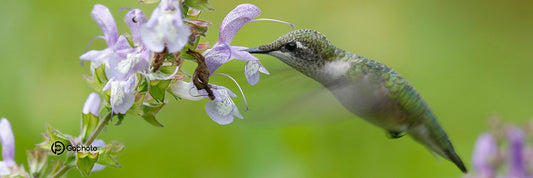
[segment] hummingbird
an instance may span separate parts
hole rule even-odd
[[[277,58],[291,67],[320,83],[332,93],[345,108],[357,116],[373,124],[386,130],[390,138],[399,138],[407,134],[430,150],[454,163],[464,174],[468,172],[461,159],[456,153],[448,136],[437,120],[429,106],[410,83],[398,73],[384,64],[338,48],[328,41],[325,35],[310,29],[300,29],[285,34],[273,42],[257,47],[242,50],[254,54],[266,54]]]

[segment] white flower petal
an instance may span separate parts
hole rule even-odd
[[[193,101],[197,101],[205,98],[201,95],[193,84],[191,80],[191,82],[185,82],[181,80],[182,81],[177,81],[177,82],[170,86],[170,89],[173,94],[183,99],[191,100]]]
[[[2,176],[6,176],[10,174],[10,170],[9,168],[4,161],[0,161],[0,177]]]

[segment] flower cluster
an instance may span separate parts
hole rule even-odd
[[[495,122],[493,124],[494,128],[492,132],[482,133],[476,142],[472,158],[472,165],[476,173],[469,174],[464,177],[473,178],[487,178],[498,177],[521,178],[533,178],[533,145],[527,142],[528,138],[533,138],[533,122],[522,128],[512,125],[506,125]],[[505,176],[501,176],[499,169],[506,166]]]
[[[225,75],[234,81],[242,92],[237,82],[230,76],[220,73],[215,73],[216,69],[232,59],[246,61],[244,73],[250,85],[255,85],[259,80],[259,72],[269,74],[256,57],[241,50],[247,47],[229,45],[241,27],[250,22],[260,20],[283,21],[267,19],[254,19],[261,14],[259,8],[250,4],[240,4],[223,19],[220,29],[218,40],[211,49],[204,50],[208,45],[199,43],[199,37],[205,36],[209,22],[196,18],[201,11],[188,6],[187,1],[183,2],[176,0],[162,0],[148,20],[140,9],[132,9],[126,14],[125,21],[129,26],[132,35],[119,35],[114,19],[109,10],[104,5],[95,5],[91,13],[93,18],[101,28],[104,35],[97,37],[105,39],[108,46],[106,49],[88,51],[79,58],[85,61],[91,61],[91,71],[93,76],[89,78],[95,89],[101,91],[106,97],[106,107],[121,118],[128,113],[141,116],[154,125],[161,126],[155,119],[155,114],[164,106],[165,90],[179,98],[192,100],[211,99],[204,107],[208,116],[217,123],[222,125],[231,123],[235,117],[243,118],[232,99],[238,97],[226,87],[211,84],[208,79],[213,75]],[[187,61],[195,61],[198,65],[192,77],[179,69]],[[144,112],[148,109],[153,112]]]
[[[209,82],[211,75],[225,75],[236,83],[241,93],[241,88],[231,76],[221,73],[215,73],[216,69],[232,59],[236,59],[246,61],[245,74],[249,83],[254,86],[259,80],[259,72],[268,74],[267,70],[259,63],[258,59],[246,52],[239,51],[247,47],[229,46],[232,40],[241,27],[250,22],[260,20],[283,21],[267,19],[255,19],[260,13],[259,7],[249,4],[240,4],[225,17],[220,28],[218,40],[210,50],[208,44],[199,43],[200,37],[205,36],[210,22],[197,18],[202,11],[213,10],[206,0],[198,1],[162,0],[147,20],[141,9],[129,9],[124,18],[125,23],[129,26],[131,34],[119,34],[115,20],[107,6],[96,4],[90,13],[104,35],[95,37],[104,39],[107,45],[105,49],[87,51],[79,57],[83,61],[90,61],[91,76],[85,78],[96,91],[89,95],[83,107],[81,114],[80,134],[76,136],[65,134],[49,126],[44,136],[44,141],[36,146],[34,150],[28,151],[28,159],[29,171],[25,171],[23,166],[18,166],[14,159],[14,137],[9,122],[4,117],[0,121],[0,142],[2,146],[2,161],[0,161],[0,177],[60,177],[72,168],[76,168],[84,176],[107,167],[121,167],[117,160],[124,148],[122,144],[112,141],[107,143],[96,138],[114,117],[118,118],[116,125],[120,124],[126,115],[139,116],[152,125],[162,126],[155,117],[165,104],[165,94],[168,92],[176,97],[195,101],[205,99],[211,100],[205,106],[206,113],[212,120],[222,125],[231,123],[235,117],[243,118],[233,100],[237,95],[227,88]],[[188,61],[196,62],[197,66],[192,76],[180,69]],[[80,148],[72,150],[67,148]]]

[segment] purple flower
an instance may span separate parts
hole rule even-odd
[[[168,52],[172,53],[180,51],[184,47],[188,41],[189,37],[191,33],[190,28],[183,22],[182,17],[181,7],[178,0],[161,0],[160,4],[153,12],[150,18],[147,23],[142,26],[140,30],[142,40],[148,49],[157,52],[162,52],[166,45]]]
[[[103,37],[99,36],[100,38],[104,38],[109,48],[102,50],[92,50],[85,53],[79,58],[82,60],[87,60],[91,61],[91,73],[93,73],[94,69],[98,67],[103,64],[107,64],[108,60],[119,57],[114,53],[113,49],[118,39],[118,33],[116,25],[114,20],[108,8],[100,4],[96,4],[92,10],[91,15],[96,22],[100,27],[104,35]]]
[[[110,93],[110,102],[113,113],[125,114],[131,107],[134,103],[135,97],[135,87],[137,82],[137,78],[135,75],[131,75],[128,79],[124,80],[120,80],[110,79],[106,85],[104,86],[103,91],[111,90]]]
[[[15,146],[15,142],[13,133],[10,124],[8,120],[4,118],[3,117],[0,121],[0,141],[2,145],[2,155],[3,161],[0,161],[0,176],[7,175],[11,172],[9,168],[16,166],[15,159],[14,161]]]
[[[245,71],[246,78],[251,85],[255,85],[259,81],[259,76],[258,72],[269,74],[267,70],[259,63],[258,58],[247,52],[239,50],[246,49],[246,47],[234,46],[230,46],[230,44],[237,32],[246,24],[253,21],[256,17],[260,15],[260,10],[257,6],[250,4],[241,4],[227,14],[222,23],[220,28],[218,40],[210,51],[205,56],[207,65],[211,74],[222,65],[232,59],[247,61],[246,66],[251,69]],[[271,20],[269,19],[256,19],[259,20]],[[253,63],[249,63],[250,61],[254,61]],[[272,21],[278,21],[277,19]]]
[[[234,120],[234,116],[243,119],[243,118],[238,109],[230,97],[236,98],[237,96],[232,92],[228,89],[224,87],[211,84],[213,93],[216,98],[205,105],[205,110],[212,120],[219,124],[223,125],[230,124]],[[190,82],[178,81],[171,86],[171,92],[175,95],[181,98],[195,101],[200,100],[205,98],[208,99],[208,93],[204,90],[199,90],[194,86],[192,81]]]
[[[125,36],[118,36],[117,28],[113,17],[107,7],[99,4],[94,6],[91,14],[93,18],[101,28],[104,35],[108,48],[100,51],[96,50],[92,50],[80,56],[81,60],[91,60],[91,73],[96,68],[103,64],[106,66],[106,76],[109,78],[115,78],[115,80],[125,80],[131,75],[146,69],[148,69],[152,53],[152,52],[144,47],[140,35],[140,31],[141,25],[145,23],[146,19],[142,11],[138,9],[134,9],[127,13],[125,21],[130,27],[132,34],[132,40],[136,46],[136,48],[132,48]]]
[[[131,9],[126,15],[124,19],[124,20],[128,25],[131,31],[132,35],[132,40],[137,47],[141,46],[143,45],[140,31],[143,24],[144,25],[147,21],[147,20],[142,10],[138,9]]]
[[[243,120],[243,117],[238,110],[238,109],[230,97],[236,98],[237,96],[227,88],[220,86],[213,85],[213,93],[216,99],[209,102],[205,105],[205,110],[212,120],[219,124],[224,125],[229,124],[233,122],[235,116]],[[204,89],[199,92],[204,92]]]
[[[88,114],[90,113],[94,115],[95,116],[99,116],[100,110],[100,102],[101,102],[100,98],[98,94],[94,92],[93,92],[88,96],[87,100],[86,100],[83,108],[82,111],[83,114]]]
[[[509,128],[506,131],[506,135],[509,141],[509,158],[508,177],[511,178],[521,178],[526,176],[524,154],[524,147],[525,135],[523,131],[519,128],[514,126]]]
[[[479,173],[480,177],[494,177],[495,171],[494,162],[497,156],[498,152],[498,148],[497,143],[494,137],[487,133],[482,133],[478,138],[475,145],[475,151],[474,149],[472,160],[474,169]]]
[[[258,83],[259,79],[259,72],[266,74],[270,74],[269,73],[263,65],[258,61],[247,61],[245,67],[245,75],[249,84],[253,86],[254,85]]]
[[[128,41],[125,36],[120,36],[118,42],[116,54],[119,57],[109,60],[109,67],[107,71],[106,70],[106,75],[110,78],[115,78],[115,80],[125,80],[131,77],[130,76],[149,68],[150,62],[149,62],[152,53],[148,50],[142,47],[132,48],[129,45]]]

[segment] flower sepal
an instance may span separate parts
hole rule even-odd
[[[145,96],[146,96],[146,93],[140,93],[136,94],[134,103],[130,109],[126,112],[126,115],[135,116],[142,116],[142,108]]]
[[[93,152],[95,153],[90,152],[86,152],[78,151],[80,152],[76,152],[76,165],[82,176],[88,176],[93,168],[99,157],[99,152]]]
[[[87,140],[91,133],[93,133],[99,122],[99,117],[92,114],[93,113],[83,114],[82,112],[82,122],[80,134],[82,139],[82,142],[84,142]]]
[[[102,91],[102,90],[108,81],[108,79],[106,76],[105,70],[105,66],[103,65],[102,65],[94,69],[94,71],[93,76],[85,76],[85,78],[88,84],[96,91]]]
[[[171,80],[151,80],[150,83],[149,92],[150,94],[156,101],[161,103],[164,102],[166,87],[167,89],[171,82]]]
[[[211,25],[211,22],[203,20],[193,19],[184,19],[184,22],[189,25],[191,30],[191,34],[189,38],[189,46],[184,47],[184,49],[188,49],[186,48],[192,46],[197,46],[197,45],[199,42],[200,37],[205,37],[207,32],[208,32],[208,26]]]
[[[48,154],[47,150],[46,150],[35,148],[34,150],[28,151],[30,150],[27,151],[28,159],[28,165],[30,170],[29,174],[30,172],[31,177],[44,177],[45,173],[48,160]]]
[[[139,93],[136,97],[135,102],[131,109],[125,114],[127,115],[134,116],[138,116],[142,118],[147,122],[157,127],[164,127],[161,123],[156,120],[156,116],[157,114],[165,104],[166,103],[160,103],[156,101],[152,98],[152,99],[145,100],[146,96],[146,93]]]
[[[185,6],[196,9],[200,10],[204,10],[204,11],[208,10],[213,11],[215,10],[211,4],[209,4],[208,0],[185,0],[184,3]],[[185,12],[187,12],[186,10]]]
[[[44,134],[45,141],[37,145],[38,147],[43,149],[52,151],[52,145],[58,141],[64,144],[64,148],[65,148],[70,145],[72,145],[70,141],[72,137],[72,136],[65,134],[64,134],[57,130],[52,128],[51,126],[47,125],[47,133]]]
[[[105,166],[117,168],[122,167],[117,161],[118,157],[121,155],[125,147],[123,144],[113,141],[112,142],[108,144],[104,147],[98,149],[99,153],[97,163]]]
[[[29,177],[28,173],[25,170],[24,166],[20,165],[14,165],[14,166],[10,168],[10,173],[7,175],[2,175],[3,178],[24,178]]]
[[[163,126],[160,122],[156,120],[156,116],[163,106],[165,106],[166,103],[153,103],[145,102],[142,107],[143,113],[141,117],[147,122],[154,126],[159,127],[163,127]]]

